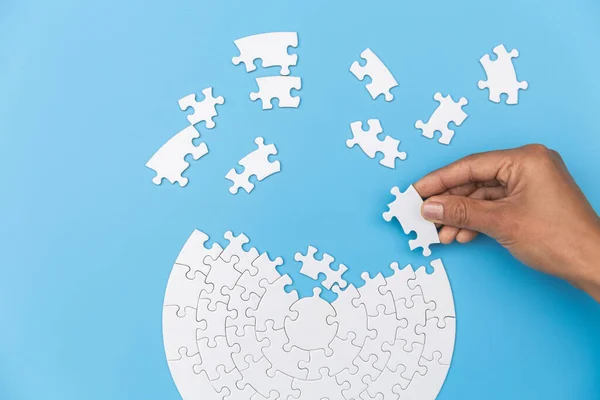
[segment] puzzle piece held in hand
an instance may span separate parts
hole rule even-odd
[[[182,187],[186,186],[188,182],[188,178],[183,177],[182,173],[189,167],[189,163],[184,158],[190,153],[195,161],[208,154],[208,146],[204,143],[200,143],[197,147],[193,144],[192,140],[201,136],[194,126],[188,126],[170,139],[154,154],[146,164],[147,167],[155,171],[156,175],[152,180],[153,184],[160,185],[164,177],[173,185],[176,181]]]
[[[432,139],[434,136],[434,132],[439,131],[441,135],[437,142],[442,144],[449,145],[453,137],[455,132],[448,128],[448,123],[453,122],[456,126],[460,126],[468,116],[461,108],[469,103],[465,97],[460,98],[458,102],[454,102],[450,95],[444,97],[439,91],[434,95],[434,99],[440,103],[426,124],[421,119],[415,123],[415,128],[422,130],[422,136]]]
[[[288,53],[288,47],[298,47],[298,36],[296,32],[270,32],[245,37],[235,40],[234,43],[240,52],[240,56],[233,57],[232,61],[234,65],[238,65],[243,62],[247,72],[256,71],[255,60],[262,59],[262,68],[267,68],[273,66],[281,66],[280,75],[289,75],[290,71],[289,67],[297,65],[298,55]]]
[[[273,109],[272,99],[278,98],[278,108],[298,108],[300,101],[300,96],[291,96],[291,90],[293,89],[300,90],[302,86],[301,77],[285,76],[270,76],[265,77],[257,78],[256,81],[259,88],[259,92],[254,92],[250,94],[250,99],[253,101],[260,99],[262,100],[262,110]]]
[[[388,204],[389,211],[383,213],[383,218],[389,222],[395,217],[400,223],[405,233],[408,234],[413,231],[416,232],[417,238],[409,241],[410,250],[413,250],[418,247],[422,247],[424,256],[431,256],[431,251],[428,247],[432,244],[440,243],[438,233],[434,223],[427,220],[422,216],[421,211],[422,199],[412,184],[405,192],[401,193],[398,187],[391,188],[391,192],[396,198],[392,203]]]
[[[400,141],[387,135],[382,141],[377,136],[384,131],[378,119],[369,119],[367,122],[369,126],[369,130],[365,131],[363,130],[361,121],[351,122],[351,129],[354,138],[346,140],[347,147],[351,148],[358,144],[363,151],[369,158],[373,159],[378,151],[385,156],[380,160],[380,164],[393,169],[395,168],[395,159],[405,160],[408,155],[404,152],[397,151]]]
[[[187,118],[191,125],[194,125],[205,120],[206,128],[211,129],[215,127],[215,123],[212,118],[218,115],[216,108],[216,106],[224,104],[224,98],[221,96],[213,97],[213,88],[209,87],[202,90],[204,96],[204,100],[197,102],[195,94],[190,94],[182,98],[178,102],[179,106],[183,112],[184,111],[191,107],[194,111],[193,113],[188,115]]]
[[[241,159],[238,163],[244,167],[244,172],[238,174],[235,169],[231,169],[226,175],[226,179],[230,180],[234,183],[229,190],[231,194],[236,194],[241,187],[249,193],[254,189],[254,184],[249,179],[253,174],[257,180],[261,181],[267,177],[280,171],[281,167],[279,159],[273,162],[269,161],[269,156],[277,154],[277,149],[274,144],[265,145],[263,137],[256,137],[255,142],[258,148]]]
[[[356,61],[351,65],[350,70],[361,82],[367,74],[371,77],[371,83],[366,84],[366,88],[375,100],[380,94],[384,94],[386,102],[393,101],[393,96],[390,91],[390,90],[398,85],[397,81],[386,66],[372,50],[368,48],[361,53],[361,57],[366,61],[366,65],[363,67]]]
[[[477,86],[481,89],[489,88],[489,100],[496,103],[500,103],[501,99],[501,94],[507,94],[506,104],[513,105],[518,103],[518,99],[519,89],[524,90],[528,88],[528,81],[518,81],[512,59],[519,56],[518,50],[514,49],[508,52],[504,45],[500,44],[493,49],[498,58],[493,62],[488,54],[481,57],[480,62],[485,70],[487,77],[487,81],[480,80]]]

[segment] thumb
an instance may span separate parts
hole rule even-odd
[[[491,201],[474,199],[469,197],[452,195],[445,195],[443,196],[435,196],[428,199],[423,203],[421,212],[424,218],[432,222],[456,227],[469,229],[493,236],[497,222],[494,212],[498,205]]]

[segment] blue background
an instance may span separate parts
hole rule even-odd
[[[161,339],[161,308],[168,275],[181,246],[195,227],[221,240],[224,231],[245,232],[259,250],[287,259],[283,271],[291,272],[301,293],[308,293],[315,282],[300,278],[293,254],[311,243],[352,268],[346,278],[359,285],[361,272],[387,271],[390,261],[420,265],[427,261],[410,250],[399,226],[382,221],[392,186],[406,187],[428,171],[473,152],[540,142],[560,151],[596,210],[600,207],[598,109],[600,49],[600,4],[596,0],[468,1],[220,1],[43,1],[5,0],[0,3],[0,160],[4,188],[0,197],[0,398],[14,399],[177,399],[178,395],[167,368]],[[471,245],[434,246],[434,255],[444,259],[453,288],[458,316],[458,335],[454,361],[439,399],[598,398],[600,391],[600,310],[594,302],[568,284],[527,269],[489,239],[479,238]],[[248,74],[230,61],[237,52],[232,40],[254,33],[280,30],[299,31],[299,64],[291,74],[303,77],[300,108],[265,111],[248,99],[256,77],[277,74],[277,68]],[[143,167],[149,157],[188,122],[176,103],[180,97],[212,85],[226,100],[211,132],[198,125],[211,152],[184,173],[190,180],[188,187],[152,184],[153,171]],[[476,82],[486,77],[477,59],[501,43],[522,53],[515,63],[519,77],[530,82],[517,107],[491,103]],[[253,148],[256,135],[277,144],[283,171],[258,184],[252,194],[229,195],[225,173]],[[351,121],[380,118],[386,133],[401,139],[409,158],[392,171],[345,145]],[[429,116],[436,104],[432,97],[436,91],[469,98],[468,117],[448,147],[422,137],[412,124]],[[393,103],[373,99],[347,69],[366,46],[378,53],[400,82]]]

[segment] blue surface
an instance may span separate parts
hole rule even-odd
[[[392,185],[405,187],[428,171],[470,153],[539,141],[559,150],[596,209],[600,209],[598,109],[600,49],[600,3],[594,0],[470,1],[267,1],[243,2],[49,1],[4,0],[0,5],[0,160],[4,188],[0,197],[0,317],[0,399],[178,399],[167,367],[161,339],[161,305],[171,265],[193,227],[220,238],[227,229],[248,234],[258,249],[287,259],[283,271],[298,271],[292,255],[312,243],[350,266],[349,279],[358,284],[361,271],[384,271],[391,261],[420,265],[426,260],[408,249],[407,238],[397,225],[382,221]],[[458,336],[453,364],[439,399],[597,399],[600,394],[600,309],[593,301],[567,284],[525,268],[491,240],[482,238],[467,246],[434,247],[434,255],[443,258],[453,287],[458,315]],[[252,33],[290,29],[300,33],[299,66],[292,73],[303,78],[300,109],[264,112],[248,98],[256,76],[275,74],[274,69],[249,74],[229,61],[237,53],[232,40]],[[153,173],[143,165],[159,146],[188,123],[176,99],[209,86],[227,99],[212,131],[200,128],[212,152],[187,170],[188,187],[151,184]],[[519,106],[496,105],[487,100],[487,92],[477,90],[477,81],[486,77],[477,60],[499,43],[519,49],[521,57],[515,61],[519,78],[529,80],[529,90],[520,92]],[[224,174],[254,147],[253,139],[260,135],[278,145],[283,171],[258,184],[253,194],[230,195]],[[385,132],[399,138],[409,158],[392,171],[345,145],[351,121],[381,118]],[[413,125],[417,119],[427,118],[435,106],[432,96],[436,91],[469,98],[468,115],[449,148],[421,137]],[[374,101],[347,69],[366,46],[378,53],[399,80],[394,102]],[[297,284],[305,294],[312,284],[306,278]]]

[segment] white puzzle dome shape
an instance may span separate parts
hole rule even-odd
[[[331,304],[320,297],[321,288],[314,289],[313,296],[300,299],[295,291],[287,293],[284,288],[292,282],[288,275],[280,275],[275,268],[284,262],[279,256],[272,261],[266,253],[260,254],[255,248],[243,249],[250,240],[243,234],[224,233],[229,244],[224,248],[217,244],[207,248],[208,235],[196,230],[187,240],[172,269],[166,289],[163,311],[163,333],[165,350],[171,374],[183,399],[223,400],[264,399],[350,400],[355,399],[435,399],[444,383],[452,358],[455,343],[456,321],[452,291],[441,259],[431,261],[432,274],[427,274],[424,266],[414,271],[410,264],[401,269],[397,263],[390,264],[394,274],[386,278],[381,273],[372,278],[363,272],[364,285],[358,288],[340,279],[331,289],[339,295]],[[308,254],[302,257],[302,263],[315,262]],[[326,255],[328,264],[333,261],[333,257]]]

